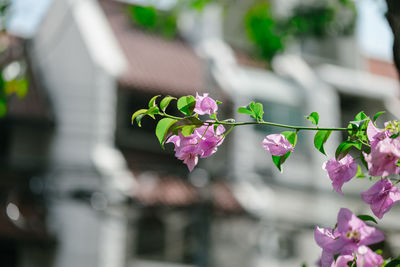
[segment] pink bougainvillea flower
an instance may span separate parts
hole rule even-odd
[[[194,111],[195,112],[200,115],[211,114],[213,114],[217,112],[218,108],[218,106],[215,100],[208,96],[208,94],[206,93],[201,96],[197,93],[196,94],[196,102],[195,106]]]
[[[376,144],[387,137],[389,137],[393,134],[388,130],[383,130],[379,129],[370,121],[367,128],[367,136],[371,147],[375,147]]]
[[[374,252],[369,248],[366,246],[361,246],[357,249],[356,254],[357,259],[356,261],[357,267],[378,267],[382,265],[383,263],[383,257],[378,254]]]
[[[341,189],[344,183],[349,181],[356,175],[357,171],[357,164],[355,160],[349,155],[347,155],[337,162],[335,158],[333,158],[327,161],[323,164],[322,168],[328,172],[328,176],[332,181],[332,185],[335,191],[343,195],[342,189]]]
[[[271,134],[266,136],[262,142],[262,147],[272,155],[277,156],[282,156],[286,154],[286,153],[290,151],[294,151],[294,148],[292,144],[288,141],[284,135],[280,134]]]
[[[364,158],[368,165],[369,173],[372,176],[381,176],[385,177],[392,174],[400,174],[400,167],[396,166],[397,163],[400,157],[400,142],[399,138],[394,139],[387,137],[378,142],[373,146],[371,146],[371,153],[367,154],[363,152]]]
[[[196,128],[192,134],[188,136],[184,136],[180,133],[177,135],[170,136],[166,142],[167,143],[173,143],[175,146],[175,156],[186,164],[191,172],[198,163],[198,157],[205,158],[210,156],[216,152],[218,146],[222,144],[224,138],[222,134],[224,133],[225,129],[221,124],[214,130],[214,126],[203,126]]]
[[[355,216],[351,211],[345,208],[343,208],[339,211],[337,227],[333,230],[328,228],[324,229],[325,228],[316,227],[314,234],[315,242],[323,249],[320,263],[322,267],[331,267],[334,262],[334,255],[338,254],[343,255],[350,255],[354,253],[358,253],[360,247],[380,242],[384,239],[384,234],[380,231],[373,227],[366,225],[364,221]],[[365,261],[371,258],[369,253],[368,255],[363,253]],[[337,264],[332,266],[338,266]]]
[[[369,248],[366,246],[360,246],[354,253],[355,253],[355,255],[348,253],[350,254],[343,254],[338,257],[332,264],[331,267],[349,267],[348,263],[353,261],[356,257],[356,261],[357,267],[377,267],[381,266],[383,262],[383,258],[378,254],[374,252]]]
[[[341,235],[338,240],[343,239],[343,246],[342,250],[352,250],[356,249],[360,246],[364,245],[368,245],[380,242],[385,238],[384,234],[379,230],[373,227],[366,225],[366,223],[353,214],[350,210],[345,208],[341,208],[338,215],[338,219],[337,230]]]
[[[198,161],[198,157],[197,153],[196,148],[197,139],[193,136],[192,135],[187,137],[183,136],[181,133],[178,135],[174,135],[169,138],[166,142],[167,143],[173,143],[175,146],[175,156],[186,164],[189,170],[192,171],[195,166],[197,165]]]
[[[202,126],[196,129],[195,129],[194,133],[197,137],[199,141],[198,142],[198,153],[202,159],[210,156],[216,152],[217,151],[217,147],[222,144],[223,138],[221,135],[224,133],[225,129],[222,125],[219,125],[215,131],[213,126]]]
[[[389,179],[382,179],[374,184],[371,188],[366,191],[362,192],[361,194],[363,201],[370,205],[372,212],[380,219],[382,219],[383,215],[390,210],[393,205],[400,201],[400,190],[395,186],[392,183]]]

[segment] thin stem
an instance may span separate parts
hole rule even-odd
[[[308,127],[298,126],[288,125],[276,123],[262,121],[260,122],[237,122],[233,123],[229,122],[217,121],[215,122],[210,122],[208,123],[214,124],[218,124],[230,126],[234,126],[253,125],[265,125],[290,129],[301,130],[311,130],[315,131],[322,130],[343,131],[347,131],[349,129],[345,128],[337,128],[317,127]]]
[[[210,126],[209,124],[206,129],[202,135],[201,137],[196,144],[196,145],[200,143],[200,142],[203,138],[207,132]]]
[[[217,146],[221,141],[222,143],[223,138],[224,140],[225,138],[233,129],[234,128],[236,127],[234,126],[232,126],[227,132],[223,134],[222,138],[218,141]]]
[[[368,147],[372,147],[367,143],[366,143],[360,139],[358,140],[364,145]]]
[[[174,116],[164,113],[160,113],[160,115],[161,115],[168,118],[179,120],[183,119],[184,118]]]
[[[263,121],[257,122],[258,121],[248,122],[230,122],[215,120],[217,121],[208,121],[203,123],[205,124],[212,125],[216,124],[228,126],[234,126],[255,125],[266,125],[276,127],[291,129],[298,130],[296,131],[305,130],[316,131],[321,130],[342,131],[346,131],[349,129],[345,128],[340,128],[318,127],[310,127],[298,126],[288,125],[270,122]],[[184,118],[173,116],[165,113],[161,113],[159,114],[168,118],[179,120],[184,119]]]

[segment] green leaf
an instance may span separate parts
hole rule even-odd
[[[170,127],[169,132],[170,133],[177,135],[180,132],[182,132],[183,128],[187,126],[193,126],[195,128],[200,127],[204,125],[202,121],[195,117],[188,117],[177,121]],[[186,129],[185,132],[186,134],[188,131],[188,129]]]
[[[214,124],[213,127],[214,128],[214,132],[216,132],[219,125],[220,124]]]
[[[177,106],[178,108],[184,115],[189,116],[193,113],[193,109],[194,109],[196,103],[196,99],[192,96],[183,96],[178,99]]]
[[[364,124],[364,123],[369,122],[369,121],[368,117],[367,119],[365,119],[357,121],[350,121],[350,124],[355,125],[357,129],[361,128]]]
[[[5,99],[0,98],[0,118],[6,115],[7,111],[7,104]]]
[[[288,141],[293,145],[294,148],[297,143],[297,136],[296,132],[292,131],[285,131],[280,133],[285,136]]]
[[[399,160],[396,165],[396,166],[400,167],[400,158]]]
[[[210,114],[209,118],[210,116],[210,119],[215,120],[217,119],[217,117],[215,113],[211,114]]]
[[[141,109],[137,111],[132,115],[131,120],[132,125],[135,119],[136,118],[140,115],[144,115],[139,117],[141,118],[138,120],[137,121],[138,126],[141,127],[140,122],[140,121],[145,114],[146,114],[148,110],[146,109]]]
[[[250,115],[250,116],[258,121],[262,121],[264,112],[263,109],[263,105],[260,103],[255,103],[254,101],[250,103],[249,104],[247,107],[239,107],[238,112],[239,113]]]
[[[375,124],[375,122],[379,117],[380,116],[386,112],[384,111],[379,111],[381,112],[377,112],[373,117],[373,121]]]
[[[238,111],[237,112],[242,114],[246,114],[252,116],[253,114],[253,112],[245,107],[239,107]]]
[[[384,266],[386,267],[399,267],[400,265],[400,261],[399,259],[395,259],[391,261]]]
[[[27,79],[23,78],[24,79],[13,79],[5,82],[4,85],[4,92],[8,95],[10,95],[14,93],[20,98],[24,97],[27,94],[28,90],[28,83]]]
[[[164,97],[160,103],[160,107],[163,112],[165,112],[166,109],[172,100],[176,99],[175,97],[167,96],[165,97]]]
[[[258,121],[262,121],[263,120],[263,116],[264,112],[263,109],[263,105],[260,103],[255,103],[254,107],[253,108],[254,115],[256,120]]]
[[[357,217],[362,220],[366,222],[369,221],[371,221],[375,223],[375,224],[379,224],[378,223],[372,216],[368,215],[358,215]]]
[[[218,100],[216,100],[216,104],[221,104],[224,103]]]
[[[188,126],[184,126],[181,128],[181,132],[183,136],[190,136],[196,128],[196,126],[194,125],[186,125]]]
[[[163,118],[157,123],[156,130],[155,132],[159,142],[163,149],[164,149],[164,143],[169,129],[173,124],[177,122],[178,121],[170,118]]]
[[[159,96],[160,98],[160,95],[157,95],[152,98],[151,99],[148,104],[149,108],[155,107],[156,105],[156,100]]]
[[[339,254],[334,254],[334,260],[336,263],[337,258],[341,255]],[[335,226],[335,228],[336,228],[336,227]]]
[[[391,136],[390,137],[391,139],[395,139],[400,136],[400,132]]]
[[[361,178],[365,178],[365,176],[362,171],[362,169],[360,165],[358,165],[357,170],[357,172],[355,176],[358,178],[363,179]]]
[[[149,109],[146,113],[146,115],[148,115],[154,119],[155,119],[155,116],[153,115],[159,114],[159,108],[157,106],[153,106],[153,107]]]
[[[282,166],[283,164],[289,156],[290,156],[291,152],[287,152],[285,155],[281,156],[272,156],[272,160],[273,162],[280,172],[282,172]]]
[[[362,111],[360,111],[355,117],[354,121],[360,121],[368,118],[368,116]]]
[[[136,121],[139,127],[141,127],[141,122],[142,118],[147,114],[140,114],[136,117]]]
[[[314,140],[314,144],[315,148],[321,152],[322,154],[326,155],[324,148],[324,145],[328,139],[331,134],[332,131],[330,130],[319,130],[315,135]]]
[[[312,112],[310,115],[305,117],[308,120],[313,124],[316,125],[318,125],[319,121],[319,114],[316,112]]]
[[[335,154],[336,160],[340,160],[341,159],[348,154],[349,150],[353,147],[358,148],[356,149],[361,150],[362,145],[360,142],[350,141],[343,141],[337,148]]]

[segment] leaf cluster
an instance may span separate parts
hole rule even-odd
[[[263,120],[263,115],[264,113],[263,106],[261,103],[257,103],[253,101],[248,105],[245,107],[239,107],[238,112],[238,113],[250,115],[251,117],[255,119],[259,122],[262,122]]]
[[[205,124],[201,120],[197,118],[197,115],[193,115],[193,111],[195,106],[196,100],[193,96],[183,96],[178,99],[171,96],[165,96],[160,102],[158,106],[157,100],[161,95],[157,95],[150,99],[148,105],[148,109],[141,109],[137,111],[132,115],[131,119],[132,125],[135,120],[140,128],[141,126],[141,120],[146,116],[148,116],[155,120],[155,115],[160,115],[165,117],[158,121],[155,131],[156,136],[163,149],[166,140],[172,135],[177,135],[180,133],[184,136],[188,136],[192,134],[195,129]],[[178,117],[168,116],[165,112],[172,100],[177,100],[177,109],[186,117],[180,118]]]
[[[146,6],[130,5],[127,10],[133,24],[138,26],[145,30],[159,33],[168,38],[174,38],[177,34],[177,17],[175,12],[167,12],[158,10],[152,6]]]

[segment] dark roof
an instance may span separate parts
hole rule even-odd
[[[126,73],[121,77],[119,82],[121,87],[128,88],[150,92],[165,94],[178,95],[193,94],[197,91],[202,91],[205,79],[204,74],[204,65],[201,59],[197,56],[189,45],[180,40],[168,40],[154,34],[148,33],[134,27],[130,21],[123,4],[108,0],[102,0],[100,3],[108,19],[112,29],[125,55],[129,65]]]
[[[195,188],[187,179],[173,175],[165,175],[155,172],[145,172],[141,173],[135,172],[135,177],[137,177],[137,185],[132,197],[144,206],[186,207],[202,203],[210,202],[215,212],[226,214],[226,213],[233,214],[241,213],[245,212],[243,208],[236,198],[228,182],[224,180],[219,180],[213,181],[207,186],[203,188]]]

